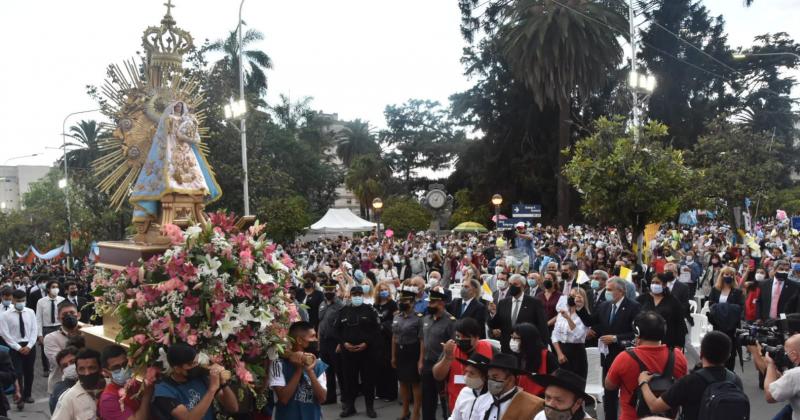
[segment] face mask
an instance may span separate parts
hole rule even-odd
[[[25,307],[25,302],[18,302],[14,304],[14,308],[18,311],[22,311]]]
[[[369,293],[371,288],[370,285],[366,284],[362,284],[364,285],[361,285],[363,293]]]
[[[99,371],[92,374],[86,375],[78,375],[78,379],[82,387],[86,390],[91,390],[99,388],[98,384],[99,385],[102,377]]]
[[[209,370],[202,366],[198,365],[186,371],[186,376],[190,379],[197,379],[209,376]]]
[[[399,302],[398,307],[401,312],[403,312],[408,311],[411,307],[411,305],[407,302]]]
[[[544,409],[545,416],[547,420],[569,420],[574,416],[570,409],[560,410],[550,406],[546,405],[545,404]]]
[[[800,263],[793,263],[792,266],[792,270],[796,272],[800,271]]]
[[[324,296],[327,300],[333,300],[335,297],[335,293],[333,292],[326,292],[325,291]]]
[[[479,377],[475,377],[465,376],[464,380],[467,387],[474,390],[480,390],[484,387],[484,383],[483,379]]]
[[[775,278],[780,280],[783,281],[787,280],[788,278],[788,273],[786,272],[778,272],[775,274]]]
[[[499,280],[498,279],[497,284],[498,289],[503,290],[505,290],[508,286],[508,284],[506,280]]]
[[[76,369],[76,365],[74,363],[69,365],[63,370],[62,380],[76,380],[79,378],[78,377]]]
[[[470,290],[465,288],[462,288],[460,291],[460,295],[463,301],[464,300],[468,300],[472,297],[471,294]]]
[[[532,278],[528,278],[530,279],[527,279],[527,283],[530,288],[534,288],[537,287],[538,283],[537,283],[536,279]]]
[[[383,299],[387,299],[389,296],[389,291],[383,290],[379,292],[379,297]]]
[[[439,308],[438,307],[428,306],[426,310],[427,310],[427,313],[431,315],[435,315],[438,314],[439,310]]]
[[[723,282],[726,284],[732,284],[734,280],[735,279],[731,276],[724,276],[723,278]]]
[[[351,298],[351,302],[352,306],[361,306],[363,303],[363,296],[354,296],[352,297]]]
[[[765,278],[765,274],[761,273],[756,273],[755,275],[755,279],[758,281],[763,281]]]
[[[512,352],[515,353],[520,353],[520,340],[518,339],[510,339],[509,343],[509,347]]]
[[[319,352],[319,342],[317,341],[309,341],[304,351],[309,353],[316,354]]]
[[[62,321],[62,325],[67,329],[74,329],[78,324],[78,318],[71,314],[68,314],[63,317]]]
[[[667,272],[663,274],[667,283],[668,281],[668,283],[674,280],[674,273],[672,272]]]
[[[428,283],[427,285],[430,290],[438,285],[438,280],[434,279],[429,279]]]
[[[309,289],[310,289],[314,287],[314,283],[312,282],[308,282],[304,283],[304,288]]]
[[[663,292],[663,285],[659,284],[651,284],[650,288],[652,293],[655,294],[662,294]]]
[[[605,300],[610,302],[614,301],[614,296],[612,291],[606,291],[605,294]]]
[[[498,381],[491,379],[488,380],[488,385],[487,387],[490,394],[496,397],[502,394],[504,387],[504,382]]]
[[[568,272],[561,272],[561,274],[560,275],[562,280],[569,280],[570,276]]]
[[[7,308],[11,306],[12,305],[12,301],[10,300],[3,300],[2,302],[3,306]]]
[[[466,352],[470,350],[473,347],[470,339],[459,339],[455,341],[458,347],[462,352]]]
[[[51,289],[50,290],[50,295],[53,296],[57,296],[59,293],[59,288],[53,288]]]
[[[567,302],[568,306],[572,307],[576,306],[576,302],[574,297],[573,296],[569,296],[567,300]]]
[[[591,280],[591,281],[590,285],[593,290],[596,290],[600,288],[600,282],[597,280]]]
[[[543,284],[544,288],[549,290],[550,289],[553,287],[553,281],[551,280],[544,280]]]
[[[720,261],[718,260],[712,260],[711,263],[713,266],[718,266],[720,263]]]
[[[127,368],[122,368],[111,372],[113,373],[111,378],[112,382],[119,386],[124,386],[130,378],[131,374],[129,368],[125,367]]]
[[[509,291],[508,293],[512,296],[518,296],[521,292],[522,291],[521,287],[520,287],[516,285],[512,285],[509,287]]]

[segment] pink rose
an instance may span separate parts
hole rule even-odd
[[[236,374],[242,382],[247,383],[253,383],[253,378],[252,373],[248,370],[245,363],[241,361],[237,363],[236,370]]]
[[[180,227],[176,225],[172,224],[166,224],[161,227],[161,233],[166,236],[170,239],[172,245],[179,245],[184,243],[184,238],[183,233]]]

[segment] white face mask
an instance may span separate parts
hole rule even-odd
[[[765,274],[761,273],[756,273],[755,275],[755,279],[758,281],[763,281],[765,278]]]
[[[509,347],[512,352],[515,353],[520,353],[520,340],[518,339],[510,339],[509,343]]]
[[[78,375],[76,370],[76,366],[74,363],[69,365],[63,370],[62,380],[76,380],[78,379]]]
[[[497,280],[497,285],[498,289],[502,290],[506,290],[508,287],[508,282],[505,280]]]

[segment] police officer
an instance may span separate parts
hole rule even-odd
[[[350,303],[341,309],[336,324],[339,336],[339,350],[342,356],[342,370],[344,377],[344,385],[342,390],[343,410],[339,416],[343,418],[348,417],[357,413],[354,405],[359,386],[359,375],[361,380],[361,393],[365,399],[367,417],[376,419],[377,415],[374,409],[374,369],[380,356],[376,351],[378,349],[379,331],[378,314],[370,304],[364,304],[363,289],[359,284],[350,288]]]
[[[320,283],[323,289],[324,300],[320,303],[318,311],[319,326],[318,335],[319,336],[320,356],[328,366],[326,370],[326,382],[327,396],[324,404],[336,404],[336,385],[338,380],[339,384],[343,389],[344,385],[340,361],[341,356],[337,351],[339,340],[338,332],[335,326],[339,313],[343,306],[342,302],[337,296],[336,292],[337,288],[337,282],[325,277]]]
[[[432,371],[434,366],[442,354],[443,344],[453,337],[456,318],[447,312],[445,308],[446,293],[442,287],[434,287],[429,292],[429,302],[427,310],[428,314],[423,317],[423,339],[424,345],[423,366],[421,378],[422,382],[422,420],[435,420],[436,410],[444,384],[435,380]],[[447,411],[446,402],[442,401],[443,410]]]
[[[424,348],[422,339],[423,333],[422,313],[416,313],[413,306],[419,289],[415,286],[405,285],[398,290],[400,295],[399,302],[399,309],[394,317],[392,329],[393,333],[391,355],[392,365],[396,370],[398,380],[400,384],[400,391],[403,407],[403,415],[400,417],[406,419],[410,418],[419,419],[422,399],[421,382],[419,365]],[[409,407],[412,403],[413,398],[413,418],[410,414]]]

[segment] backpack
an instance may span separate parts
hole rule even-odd
[[[668,353],[667,363],[660,374],[654,374],[648,384],[653,394],[657,397],[668,390],[676,381],[674,377],[674,349],[671,347],[667,347]],[[630,404],[635,408],[638,418],[659,414],[667,414],[667,417],[672,417],[670,413],[652,413],[644,398],[640,387],[638,386],[631,399]],[[625,352],[638,363],[641,372],[648,371],[647,367],[635,353],[633,349],[629,349]]]
[[[700,407],[697,418],[707,420],[749,420],[750,416],[750,406],[748,397],[735,383],[736,378],[734,373],[726,369],[726,376],[724,380],[720,381],[715,378],[705,369],[701,369],[697,371],[698,376],[708,384],[701,398]]]

